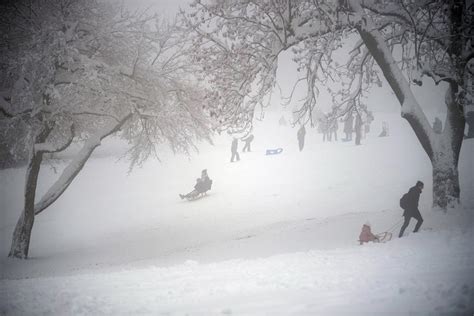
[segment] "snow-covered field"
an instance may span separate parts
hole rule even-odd
[[[56,315],[83,314],[249,315],[352,314],[448,314],[473,315],[474,308],[474,140],[464,141],[460,164],[463,206],[446,214],[431,210],[431,170],[429,161],[408,125],[397,114],[375,113],[376,120],[362,146],[344,142],[323,143],[316,129],[307,128],[306,147],[301,153],[297,150],[296,129],[277,125],[280,113],[270,113],[256,127],[251,153],[241,153],[241,162],[230,163],[230,140],[227,135],[216,138],[214,145],[202,144],[199,153],[190,157],[174,156],[164,149],[160,162],[152,160],[127,175],[128,164],[115,156],[123,149],[118,142],[107,142],[86,165],[83,171],[60,199],[36,219],[30,251],[30,259],[25,261],[6,259],[13,229],[21,208],[24,169],[0,170],[0,314]],[[409,227],[404,238],[397,239],[402,213],[398,205],[399,199],[418,180],[425,181],[425,188],[420,200],[420,209],[425,221],[421,232],[413,234],[414,221]],[[182,201],[177,195],[191,190],[197,177],[205,167],[214,183],[209,195],[194,202]],[[395,237],[388,243],[359,245],[357,240],[361,227],[368,220],[375,232],[392,231]],[[44,192],[57,175],[47,166],[41,175],[40,192]],[[389,122],[391,135],[386,138],[378,138],[382,120]],[[281,155],[264,156],[265,148],[284,148]]]

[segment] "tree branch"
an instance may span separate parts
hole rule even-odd
[[[35,215],[39,214],[57,200],[64,192],[82,169],[94,150],[99,146],[101,140],[116,132],[132,117],[132,112],[126,115],[117,123],[105,128],[101,131],[89,138],[85,143],[83,147],[75,157],[64,170],[61,175],[42,198],[39,202],[35,204]]]

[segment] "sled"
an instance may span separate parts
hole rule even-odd
[[[205,192],[203,192],[190,195],[185,197],[187,199],[185,200],[191,201],[195,201],[200,199],[206,196],[207,196],[207,191]]]
[[[187,200],[190,201],[192,201],[197,200],[205,196],[207,196],[207,191],[209,191],[211,189],[213,181],[211,180],[209,180],[206,185],[199,190],[199,191],[195,189],[195,190],[183,197]]]
[[[384,243],[390,241],[392,238],[392,233],[388,232],[383,232],[375,235],[378,239],[379,240],[375,242],[377,242]]]
[[[282,148],[279,148],[275,149],[267,149],[266,151],[266,155],[273,155],[280,154],[283,150]]]
[[[388,232],[382,232],[374,235],[378,238],[372,242],[379,243],[384,243],[390,241],[392,238],[392,233]],[[359,239],[358,241],[360,244],[361,245],[367,242],[361,242]]]

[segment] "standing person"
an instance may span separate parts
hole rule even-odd
[[[319,119],[319,123],[318,132],[322,133],[323,135],[323,142],[325,142],[328,137],[328,120],[326,114],[323,114],[321,118]]]
[[[250,134],[249,136],[241,140],[245,142],[245,144],[242,150],[242,152],[247,152],[245,151],[250,152],[251,150],[250,145],[254,138],[253,134]]]
[[[299,150],[302,151],[304,147],[304,142],[306,131],[304,125],[302,125],[299,129],[297,133],[297,137],[299,146]]]
[[[385,137],[389,136],[389,132],[388,123],[384,121],[382,123],[382,131],[379,135],[378,137]]]
[[[238,150],[238,142],[237,138],[234,137],[232,142],[231,149],[232,156],[231,157],[231,162],[234,162],[234,158],[236,158],[238,162],[239,160],[240,162],[240,158],[237,148]]]
[[[370,131],[370,125],[374,119],[374,117],[372,111],[367,111],[367,118],[365,124],[365,134],[368,134]]]
[[[353,117],[352,112],[348,112],[344,123],[344,132],[346,136],[345,139],[345,141],[350,141],[352,140],[353,124]]]
[[[355,142],[356,145],[360,145],[361,143],[360,144],[362,133],[362,128],[363,124],[361,115],[358,113],[356,114],[355,129],[354,127],[356,135]]]
[[[332,139],[332,135],[334,134],[334,140],[337,141],[337,137],[338,123],[337,119],[335,116],[331,118],[331,120],[329,132],[329,141],[333,140]]]
[[[402,226],[399,234],[399,238],[402,237],[405,230],[407,228],[412,217],[416,219],[417,223],[415,227],[414,232],[418,232],[419,229],[423,223],[423,219],[420,212],[418,208],[419,198],[425,185],[421,181],[417,181],[416,185],[411,188],[401,199],[405,202],[400,201],[404,209],[404,213],[403,214],[404,218],[404,222]]]

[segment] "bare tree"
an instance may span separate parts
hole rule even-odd
[[[0,50],[2,56],[0,82],[0,131],[10,138],[6,141],[10,151],[28,150],[28,160],[25,184],[24,207],[13,234],[10,257],[27,258],[34,218],[58,199],[71,183],[103,139],[117,132],[131,144],[129,155],[131,167],[142,162],[152,154],[157,155],[157,146],[166,142],[177,152],[187,152],[197,139],[209,139],[209,123],[202,109],[202,93],[190,78],[187,62],[180,50],[183,42],[172,25],[159,21],[156,17],[138,13],[133,14],[96,0],[66,1],[16,1],[3,3],[0,8],[6,19],[2,20]],[[35,199],[39,173],[45,154],[59,152],[69,147],[73,142],[83,144],[81,148],[41,199]]]
[[[191,4],[192,10],[182,14],[187,26],[195,34],[194,60],[200,64],[214,92],[209,96],[216,105],[213,113],[223,122],[242,126],[243,121],[248,125],[256,105],[264,102],[274,87],[278,57],[282,51],[291,50],[299,72],[306,74],[295,85],[305,81],[307,89],[306,98],[296,113],[296,119],[305,123],[317,117],[320,89],[327,89],[333,98],[334,120],[354,110],[358,113],[366,111],[360,99],[367,95],[374,84],[381,85],[381,74],[386,79],[401,105],[402,115],[410,124],[433,165],[433,206],[444,209],[459,202],[460,192],[457,166],[464,132],[466,106],[472,103],[472,69],[473,65],[472,30],[473,5],[465,1],[358,0],[320,1],[316,0],[238,1],[195,1]],[[411,89],[411,84],[423,85],[423,77],[432,80],[437,84],[444,82],[448,85],[445,102],[448,114],[441,135],[434,132]]]

